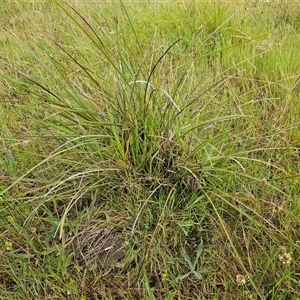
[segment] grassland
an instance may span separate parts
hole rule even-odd
[[[71,1],[69,5],[57,1],[3,2],[0,12],[0,112],[1,116],[0,197],[0,299],[210,299],[300,299],[300,163],[300,61],[299,56],[300,34],[300,8],[297,3],[273,2],[217,3],[186,0],[177,2],[151,1],[97,2]]]

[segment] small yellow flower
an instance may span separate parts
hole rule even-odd
[[[168,274],[166,270],[161,274],[162,281],[166,281],[168,277]]]
[[[237,275],[236,276],[236,283],[240,286],[245,284],[246,283],[246,279],[245,276],[239,274]]]
[[[267,184],[267,180],[268,179],[264,178],[261,180],[261,184],[264,186],[268,185]]]
[[[5,247],[7,251],[12,251],[13,247],[13,246],[12,242],[8,241],[5,241]]]
[[[279,260],[284,264],[290,265],[288,264],[290,264],[292,260],[291,253],[284,252],[283,254],[279,256]]]

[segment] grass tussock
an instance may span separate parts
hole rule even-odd
[[[1,100],[0,217],[0,299],[294,299],[300,298],[299,273],[299,149],[300,145],[299,118],[299,7],[292,3],[205,3],[185,1],[175,4],[151,1],[142,5],[132,2],[68,3],[52,2],[8,3],[1,13],[0,47]]]

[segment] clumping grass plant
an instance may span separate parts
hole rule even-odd
[[[298,55],[300,15],[298,5],[290,3],[203,3],[187,0],[175,4],[153,1],[140,3],[128,2],[53,2],[7,3],[1,15],[2,19],[0,64],[1,80],[1,121],[0,196],[0,299],[296,299],[300,298],[299,229],[299,148],[300,144],[299,67]]]

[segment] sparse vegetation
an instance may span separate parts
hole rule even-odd
[[[68,4],[58,1],[6,2],[0,12],[1,136],[0,179],[0,299],[278,299],[300,299],[299,218],[300,93],[299,80],[300,9],[297,3],[274,2],[216,3],[186,0],[177,3],[152,1],[136,2],[103,1],[99,2],[72,1]]]

